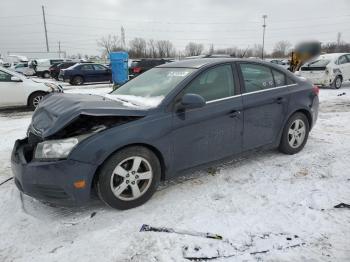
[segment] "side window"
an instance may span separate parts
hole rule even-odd
[[[340,64],[344,64],[348,62],[346,56],[344,55],[340,57],[339,56],[338,63]]]
[[[242,73],[244,81],[245,87],[245,93],[246,93],[263,90],[274,87],[274,82],[271,70],[269,67],[264,66],[255,64],[241,63],[240,66]]]
[[[94,70],[93,66],[91,65],[82,65],[80,68],[80,70],[88,71],[89,70]]]
[[[210,101],[227,97],[234,95],[234,82],[232,73],[232,69],[230,65],[222,65],[208,70],[204,72],[197,77],[187,86],[185,90],[185,94],[190,93],[201,95],[206,101]]]
[[[349,64],[350,62],[350,54],[348,54],[346,55],[348,62]]]
[[[106,68],[104,66],[96,64],[93,65],[93,66],[95,70],[106,70]]]
[[[283,73],[273,69],[274,70],[272,70],[275,83],[275,87],[282,86],[286,85],[286,75]]]
[[[0,82],[11,82],[11,78],[13,76],[5,72],[1,71],[0,72]]]
[[[295,84],[295,81],[288,77],[287,78],[287,85]]]

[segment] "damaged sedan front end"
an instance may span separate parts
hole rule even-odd
[[[63,94],[65,95],[53,95],[42,101],[34,113],[25,139],[16,141],[12,154],[12,169],[15,176],[15,183],[20,190],[26,194],[52,203],[67,204],[82,204],[89,200],[93,177],[98,167],[98,162],[85,160],[78,157],[70,157],[72,151],[79,151],[78,145],[88,141],[92,137],[107,130],[142,118],[147,114],[146,110],[125,107],[122,103],[100,96]]]

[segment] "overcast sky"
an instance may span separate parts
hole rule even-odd
[[[215,48],[222,48],[236,46],[242,48],[251,47],[262,42],[262,15],[267,14],[266,43],[266,50],[271,51],[275,43],[280,40],[287,40],[294,44],[302,40],[315,39],[323,42],[336,41],[337,32],[341,32],[343,40],[350,42],[350,0],[234,0],[93,0],[0,0],[0,53],[28,51],[46,51],[41,5],[45,5],[50,51],[58,51],[58,41],[61,41],[61,48],[69,54],[79,53],[92,55],[101,53],[96,44],[96,40],[108,34],[120,35],[120,27],[124,26],[126,33],[126,42],[135,37],[171,40],[178,50],[182,50],[189,41],[203,43],[207,49],[213,43]]]

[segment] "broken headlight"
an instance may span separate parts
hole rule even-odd
[[[83,135],[81,136],[74,137],[63,139],[53,140],[49,140],[38,143],[35,152],[35,159],[61,159],[66,158],[79,142],[91,135]]]
[[[50,140],[39,143],[36,148],[35,153],[35,158],[38,159],[57,159],[66,158],[68,155],[72,150],[79,142],[78,138],[74,137],[75,138],[70,138],[59,140]]]

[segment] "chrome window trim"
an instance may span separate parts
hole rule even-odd
[[[291,84],[277,87],[269,88],[262,90],[255,91],[246,93],[243,93],[242,96],[247,95],[258,93],[265,92],[267,91],[279,89],[292,86],[296,86],[298,84],[294,83],[296,84]]]
[[[298,84],[294,83],[296,84],[292,84],[276,87],[270,88],[262,90],[255,91],[232,96],[222,98],[208,101],[206,101],[206,104],[214,103],[215,102],[222,101],[236,97],[247,95],[258,93],[264,92],[272,90],[274,90],[287,87],[295,86]]]
[[[241,96],[241,94],[238,95],[230,96],[218,99],[207,101],[206,100],[206,104],[209,104],[215,102],[226,100],[232,98]]]

